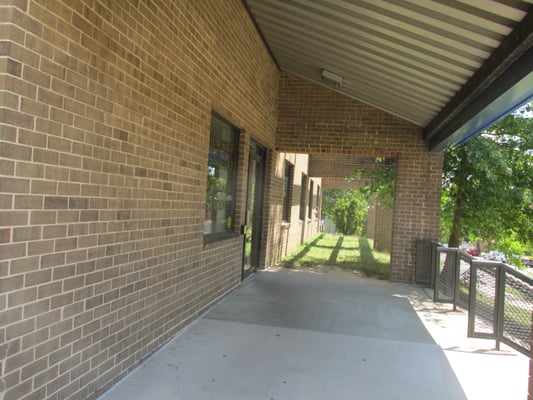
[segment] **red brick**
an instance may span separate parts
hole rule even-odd
[[[0,243],[7,243],[11,241],[11,228],[2,228],[4,229],[0,229]]]

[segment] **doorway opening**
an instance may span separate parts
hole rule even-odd
[[[243,257],[242,279],[244,279],[259,268],[263,225],[264,184],[265,180],[266,149],[254,140],[252,139],[250,145],[247,184],[247,189],[245,217],[245,227]]]

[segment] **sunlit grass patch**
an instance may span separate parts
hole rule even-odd
[[[365,275],[375,277],[381,279],[389,279],[390,261],[390,255],[372,250],[372,240],[353,236],[348,236],[326,234],[322,234],[309,241],[301,245],[281,262],[286,267],[303,269],[307,267],[320,266],[332,266],[340,267],[344,269],[363,272]]]

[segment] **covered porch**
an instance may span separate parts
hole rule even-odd
[[[448,311],[449,307],[433,304],[429,290],[406,284],[388,282],[338,273],[320,274],[282,269],[270,269],[257,274],[186,329],[103,397],[102,400],[185,399],[413,399],[523,399],[527,397],[528,358],[508,349],[493,350],[494,342],[466,338],[466,313]]]
[[[400,399],[406,393],[464,399],[465,386],[460,387],[444,355],[473,357],[485,367],[496,357],[476,354],[478,350],[443,351],[421,325],[408,296],[412,291],[423,300],[425,294],[406,284],[414,281],[416,240],[438,238],[442,148],[463,141],[533,95],[533,14],[530,0],[488,1],[469,5],[462,2],[301,0],[282,2],[272,0],[78,1],[4,0],[0,4],[0,234],[0,399],[5,400],[94,400],[138,366],[134,380],[157,364],[152,377],[119,387],[110,396],[136,396],[119,392],[131,386],[138,398],[146,388],[155,400],[157,389],[177,398],[258,398],[341,397],[350,392]],[[401,283],[359,281],[291,274],[286,272],[262,272],[206,315],[204,311],[241,285],[243,273],[277,264],[281,255],[317,232],[321,176],[309,174],[309,159],[313,156],[394,158],[396,171],[391,253],[391,281]],[[495,371],[515,371],[514,367],[489,370],[483,381],[496,384]],[[159,357],[175,355],[180,364],[149,357],[160,349]],[[440,332],[439,313],[429,317]],[[168,375],[170,386],[155,380]],[[182,332],[200,314],[205,316]]]

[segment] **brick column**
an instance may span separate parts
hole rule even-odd
[[[280,77],[276,145],[278,151],[318,155],[322,157],[330,155],[334,156],[330,166],[342,165],[342,159],[349,157],[387,157],[397,160],[391,257],[391,281],[414,282],[416,238],[437,239],[439,234],[441,177],[443,154],[430,153],[422,138],[421,128],[409,122],[289,74],[282,73]]]

